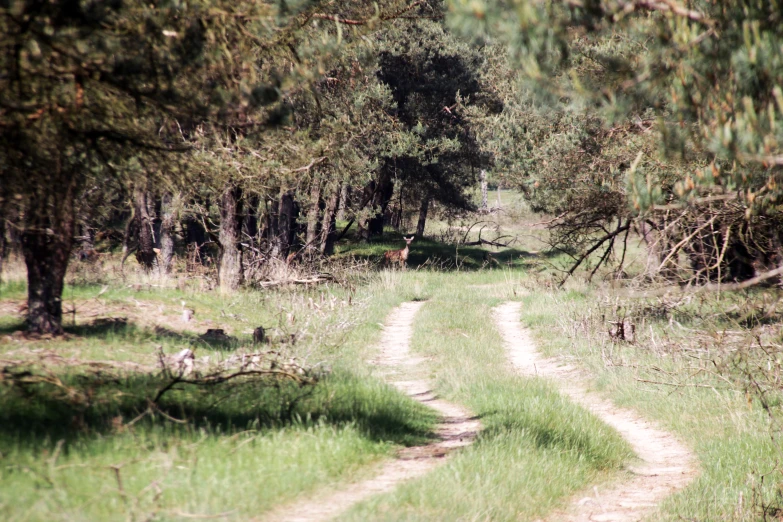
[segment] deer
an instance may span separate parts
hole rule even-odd
[[[406,244],[405,248],[397,250],[392,250],[384,252],[384,262],[387,263],[399,262],[401,268],[404,268],[406,264],[409,252],[410,243],[414,240],[415,235],[408,238],[403,236],[404,241],[405,239]]]

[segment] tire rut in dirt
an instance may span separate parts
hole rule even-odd
[[[593,487],[591,493],[578,495],[566,510],[553,513],[546,520],[553,521],[582,522],[624,522],[637,521],[650,514],[662,499],[688,485],[697,475],[695,459],[691,451],[672,434],[661,429],[632,411],[615,407],[611,402],[586,389],[586,380],[577,369],[561,364],[557,360],[545,358],[539,354],[528,331],[519,325],[521,303],[509,302],[497,307],[494,311],[496,323],[504,339],[510,361],[518,372],[526,376],[535,376],[548,378],[555,382],[564,393],[618,431],[629,442],[641,462],[629,469],[634,477],[615,485],[610,485],[603,489]]]
[[[445,462],[452,451],[472,443],[481,427],[479,422],[466,410],[460,406],[438,398],[427,381],[409,377],[427,362],[424,358],[410,356],[410,344],[413,334],[412,322],[424,302],[408,302],[394,309],[387,318],[380,343],[379,357],[373,362],[383,369],[386,380],[412,398],[435,409],[441,416],[435,431],[438,440],[430,444],[405,448],[399,451],[395,459],[382,465],[374,477],[347,486],[336,492],[325,494],[275,510],[260,519],[267,521],[304,522],[326,521],[336,517],[354,505],[377,494],[388,492],[401,483],[424,475]]]

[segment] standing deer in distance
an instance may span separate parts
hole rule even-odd
[[[387,264],[398,262],[401,268],[405,268],[409,252],[410,243],[413,241],[415,236],[411,236],[410,238],[403,237],[406,243],[406,245],[403,249],[386,251],[384,254],[384,262]]]

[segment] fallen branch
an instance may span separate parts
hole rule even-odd
[[[287,285],[292,284],[316,284],[334,280],[333,277],[324,275],[314,277],[298,279],[287,279],[271,281],[266,281],[258,283],[256,285],[262,288],[267,288]]]
[[[717,389],[713,386],[694,383],[673,383],[636,378],[635,381],[639,382],[651,384],[668,386],[673,387],[695,387],[700,388]]]
[[[462,243],[461,246],[474,246],[487,245],[497,247],[507,247],[515,241],[513,238],[506,243],[501,243],[496,240],[501,239],[504,237],[511,237],[509,236],[502,236],[493,240],[487,240],[480,238],[478,240],[469,242]]]
[[[749,288],[768,280],[783,275],[783,265],[777,268],[761,274],[748,280],[736,283],[712,283],[700,286],[670,286],[642,292],[633,292],[624,294],[625,297],[640,298],[661,296],[672,293],[693,294],[708,292],[735,291]]]

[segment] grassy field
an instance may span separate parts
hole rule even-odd
[[[520,320],[534,331],[541,350],[584,366],[594,377],[594,386],[621,405],[633,408],[675,432],[696,451],[703,472],[694,484],[666,501],[652,520],[773,520],[783,505],[777,424],[780,410],[780,320],[773,306],[780,297],[772,288],[731,297],[629,299],[615,279],[600,272],[590,285],[581,272],[559,291],[556,284],[568,257],[543,251],[544,231],[528,226],[542,219],[527,212],[514,194],[502,192],[504,212],[459,222],[433,222],[430,237],[413,242],[407,272],[370,268],[387,248],[401,248],[399,234],[365,245],[340,243],[337,262],[363,268],[340,275],[341,284],[245,291],[222,297],[202,278],[145,276],[131,270],[121,278],[111,263],[99,270],[74,263],[65,294],[67,337],[43,340],[20,335],[25,288],[18,264],[0,288],[0,520],[182,520],[208,516],[223,520],[247,520],[278,505],[367,476],[398,448],[431,439],[434,413],[381,381],[370,364],[385,316],[396,304],[410,300],[426,301],[414,324],[413,351],[427,359],[424,377],[434,383],[437,393],[474,411],[485,427],[476,442],[433,473],[354,507],[340,518],[348,520],[534,520],[566,502],[571,494],[593,483],[622,480],[633,455],[619,436],[542,380],[518,377],[509,368],[489,311],[506,300],[522,300],[525,310]],[[197,372],[208,373],[254,355],[292,374],[250,376],[215,384],[172,384],[172,372],[162,371],[162,361],[186,348],[193,350]],[[458,234],[477,240],[477,220],[493,221],[489,240],[498,235],[516,238],[507,250],[459,246],[442,241]],[[624,316],[637,325],[634,342],[611,340],[609,322]],[[265,326],[269,344],[253,345],[252,330]],[[637,268],[644,251],[634,245],[628,274]],[[202,334],[218,327],[231,337],[217,341]],[[758,376],[763,393],[755,393],[748,375]],[[181,320],[184,307],[196,312],[190,322]]]
[[[0,517],[4,520],[75,520],[176,519],[194,515],[225,515],[224,519],[244,520],[300,494],[369,472],[375,462],[392,454],[395,448],[428,440],[435,418],[430,411],[371,376],[365,364],[387,311],[402,299],[396,294],[377,295],[370,286],[353,293],[340,287],[262,293],[250,291],[223,298],[216,294],[161,288],[73,286],[66,289],[67,303],[78,311],[65,339],[28,339],[6,335],[0,343],[0,357],[6,370],[0,383]],[[144,415],[150,400],[171,381],[157,371],[158,353],[171,354],[187,347],[205,364],[219,364],[238,354],[259,352],[251,343],[252,326],[265,325],[272,342],[262,348],[322,373],[315,383],[306,384],[263,378],[205,386],[178,385],[158,401],[152,414]],[[7,335],[21,326],[18,308],[24,287],[15,282],[2,285],[0,326]],[[197,335],[218,326],[235,337],[227,343],[208,342]],[[194,322],[183,323],[180,319],[183,299],[196,313]]]
[[[532,292],[524,298],[525,310],[523,321],[536,332],[540,347],[549,354],[564,356],[577,361],[594,375],[596,388],[603,391],[619,405],[631,407],[676,433],[696,451],[703,472],[693,485],[666,500],[655,518],[666,520],[776,520],[783,507],[783,474],[779,464],[781,456],[780,431],[780,386],[765,391],[763,402],[742,368],[750,369],[752,360],[743,359],[743,349],[752,348],[754,335],[764,335],[761,331],[749,329],[742,338],[730,342],[724,337],[734,326],[713,319],[726,316],[736,299],[707,296],[698,307],[692,302],[658,314],[633,312],[633,307],[643,310],[645,303],[630,302],[631,318],[645,325],[633,343],[610,341],[605,329],[607,318],[617,313],[616,303],[622,301],[610,291],[604,292],[584,288],[558,294]],[[781,357],[764,357],[763,367],[779,377]],[[764,371],[756,371],[755,376],[762,379]],[[763,355],[757,346],[755,356]],[[777,324],[773,336],[779,337]],[[630,312],[620,308],[620,315]],[[681,324],[689,319],[687,328]]]

